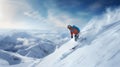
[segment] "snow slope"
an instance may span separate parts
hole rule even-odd
[[[62,46],[58,49],[52,54],[43,59],[44,60],[37,64],[36,63],[36,67],[82,67],[80,66],[85,67],[118,67],[120,66],[119,62],[120,62],[120,30],[120,10],[119,8],[117,9],[112,11],[108,10],[107,9],[107,13],[98,17],[92,19],[88,25],[83,29],[78,43],[76,43],[72,41],[70,41]],[[68,56],[61,60],[61,56],[70,51],[69,49],[75,45],[77,44],[82,45],[82,46],[77,49],[70,54]]]

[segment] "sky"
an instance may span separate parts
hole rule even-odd
[[[30,29],[47,30],[52,30],[65,29],[68,24],[75,25],[79,26],[81,28],[85,26],[89,21],[89,20],[95,16],[102,15],[100,14],[105,13],[107,8],[111,8],[113,9],[119,7],[120,3],[120,0],[86,0],[0,0],[0,29]]]

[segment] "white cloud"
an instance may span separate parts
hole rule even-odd
[[[92,4],[88,7],[89,10],[94,11],[102,7],[102,4],[98,2],[96,2]]]
[[[80,22],[80,18],[77,18],[73,17],[67,13],[66,12],[62,12],[62,10],[60,13],[56,13],[55,10],[48,10],[48,21],[52,23],[53,24],[55,25],[53,26],[66,28],[66,26],[70,24],[73,25],[77,25],[81,24],[82,25],[81,23],[83,22]]]
[[[55,11],[54,12],[52,11],[48,11],[48,17],[46,18],[41,16],[41,14],[37,11],[31,11],[29,12],[25,12],[24,14],[29,17],[31,17],[31,18],[36,20],[40,23],[46,22],[47,24],[45,25],[52,23],[50,24],[54,24],[54,26],[63,27],[66,25],[63,23],[65,21],[60,20],[58,16],[59,15],[54,15]]]
[[[88,12],[78,12],[77,14],[80,16],[89,16],[91,14]]]
[[[61,20],[59,15],[55,14],[57,15],[54,15],[54,12],[50,10],[48,12],[48,16],[47,20],[56,26],[61,27],[65,27],[66,22],[65,24],[64,21],[65,20]]]
[[[0,15],[2,11],[3,12],[2,14],[4,15],[4,19],[3,17],[1,21],[0,19],[1,28],[11,28],[9,27],[14,28],[18,28],[22,27],[20,28],[28,27],[28,29],[31,25],[31,28],[41,29],[46,28],[47,30],[50,25],[50,28],[61,27],[66,27],[66,25],[71,24],[81,24],[77,22],[81,21],[78,19],[80,18],[74,18],[72,17],[68,14],[64,12],[58,10],[57,11],[55,7],[50,8],[50,6],[49,8],[47,4],[46,6],[48,9],[48,15],[47,17],[43,17],[39,12],[40,11],[35,11],[31,6],[30,4],[25,1],[27,0],[18,0],[20,1],[16,0],[4,0],[4,1],[1,5],[6,7],[0,7],[0,9],[4,9],[1,11],[0,10]],[[23,12],[23,15],[31,18],[33,21],[38,22],[38,23],[31,22],[25,23],[27,22],[25,21],[29,19],[19,21],[16,22],[15,20],[15,16],[20,12]],[[4,24],[3,22],[4,20]],[[8,26],[5,26],[6,25]]]
[[[46,22],[46,21],[45,17],[42,17],[38,11],[31,10],[33,11],[24,12],[24,16],[25,15],[39,22]]]
[[[48,27],[51,28],[55,29],[57,27],[67,28],[65,27],[69,24],[75,25],[76,24],[81,24],[82,22],[81,23],[79,18],[74,18],[70,16],[70,15],[66,13],[61,11],[62,12],[57,12],[57,10],[51,9],[48,8],[48,16],[46,18],[41,16],[41,14],[37,11],[33,11],[25,12],[24,14],[29,17],[31,17],[31,18],[36,20],[40,23],[42,23],[46,24],[46,26],[44,27],[48,28]],[[52,28],[51,26],[52,24]],[[44,22],[45,22],[46,23],[44,23]],[[49,27],[49,26],[50,26],[51,27]]]
[[[30,43],[28,39],[26,38],[17,38],[17,41],[23,42],[23,45],[27,45],[25,46],[30,45]]]
[[[2,12],[0,12],[0,20],[4,19],[3,18]]]
[[[16,15],[17,17],[20,12],[22,13],[26,11],[32,10],[30,6],[29,6],[25,0],[18,0],[20,1],[16,0],[0,0],[0,28],[15,29],[26,29],[31,28],[29,24],[25,23],[27,22],[22,20],[20,21],[16,20]]]
[[[4,21],[2,22],[0,22],[0,29],[28,29],[32,27],[28,26],[26,26],[28,25],[23,22],[17,22],[19,23],[14,22]]]
[[[24,1],[26,0],[19,0],[21,1],[16,0],[18,1],[14,0],[3,0],[5,1],[1,0],[3,1],[0,3],[1,8],[0,6],[0,11],[3,12],[4,17],[8,19],[6,20],[14,20],[14,17],[20,12],[22,12],[30,10],[30,8],[26,2]]]

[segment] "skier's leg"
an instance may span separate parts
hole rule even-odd
[[[79,34],[75,34],[75,40],[76,42],[79,36]]]
[[[79,37],[79,32],[77,35],[77,40]]]
[[[75,34],[75,41],[77,41],[77,34]]]

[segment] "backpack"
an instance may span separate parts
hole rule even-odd
[[[78,32],[80,32],[80,28],[76,27],[78,26],[73,25],[72,27],[78,30]]]

